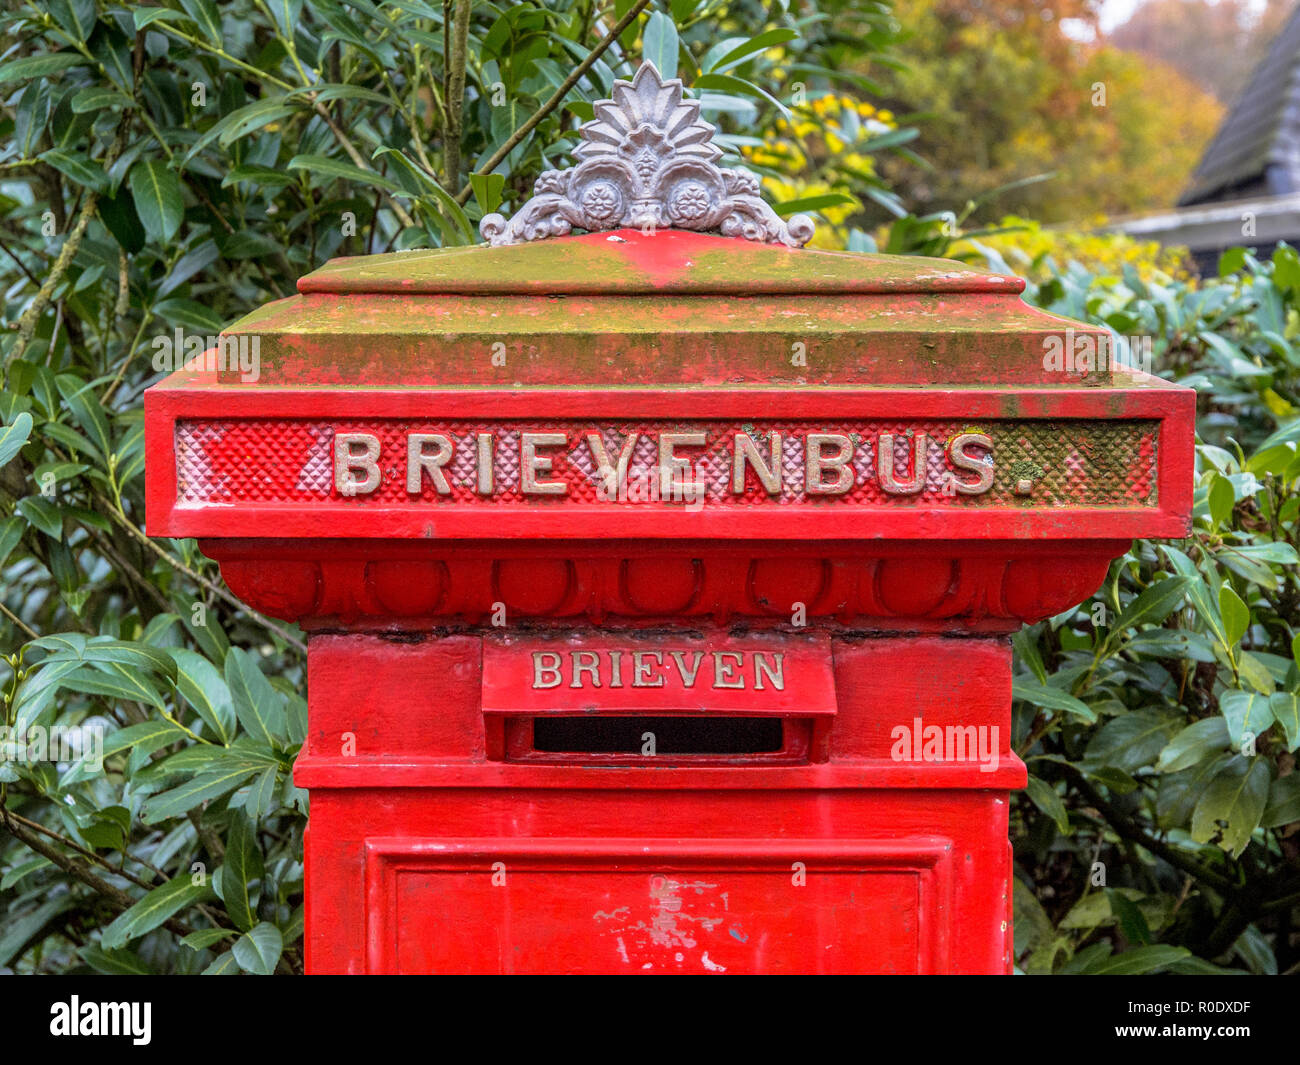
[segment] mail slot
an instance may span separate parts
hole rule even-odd
[[[696,639],[631,632],[623,638],[572,636],[550,639],[500,638],[485,643],[483,705],[488,756],[515,762],[584,765],[666,766],[671,765],[794,765],[826,760],[831,718],[835,711],[830,645],[827,639],[761,636]]]
[[[573,167],[544,174],[531,201],[482,221],[484,245],[337,260],[300,280],[297,295],[259,309],[227,332],[261,339],[259,380],[192,367],[146,393],[149,533],[198,539],[234,593],[265,614],[299,623],[308,636],[308,733],[294,777],[312,796],[306,862],[306,967],[316,973],[1007,973],[1012,959],[1009,797],[1027,779],[1011,738],[1011,633],[1085,600],[1136,536],[1183,536],[1191,508],[1193,393],[1119,366],[1063,372],[1043,355],[1063,336],[1099,332],[1027,307],[1020,281],[944,261],[809,250],[810,220],[777,217],[749,174],[725,167],[697,105],[647,63],[581,131]]]

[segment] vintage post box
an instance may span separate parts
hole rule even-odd
[[[228,331],[260,341],[258,379],[218,362],[175,373],[147,393],[149,532],[198,539],[242,600],[308,633],[309,735],[295,777],[310,793],[306,949],[310,972],[1007,972],[1012,962],[1009,793],[1026,779],[1010,740],[1011,632],[1086,599],[1133,537],[1183,535],[1190,509],[1194,394],[1110,362],[1103,333],[1029,308],[1019,281],[944,261],[807,250],[808,219],[779,220],[746,173],[725,169],[697,106],[647,64],[584,126],[573,169],[546,173],[512,219],[484,218],[485,246],[334,260]]]

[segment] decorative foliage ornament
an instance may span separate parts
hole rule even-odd
[[[581,163],[568,169],[542,172],[535,185],[534,194],[509,221],[496,212],[483,217],[479,231],[491,245],[507,245],[567,234],[574,228],[595,231],[627,227],[647,230],[671,228],[719,232],[727,236],[800,248],[815,232],[812,220],[801,213],[784,222],[759,195],[759,179],[746,172],[717,167],[722,152],[713,142],[715,128],[699,118],[700,102],[684,99],[680,79],[662,80],[654,64],[645,60],[632,81],[615,81],[611,99],[594,103],[594,119],[580,127],[581,140],[574,153]]]

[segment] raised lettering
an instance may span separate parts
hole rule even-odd
[[[711,653],[714,660],[714,689],[743,689],[745,685],[743,676],[737,672],[739,668],[743,663],[743,656],[736,652],[715,652]],[[723,659],[729,659],[733,660],[725,669]]]
[[[343,496],[353,496],[372,492],[379,486],[381,478],[378,462],[381,444],[376,436],[365,433],[336,433],[334,439],[334,481],[336,490]],[[359,479],[354,477],[358,473],[365,474]],[[363,449],[358,454],[357,448]]]
[[[532,655],[533,661],[533,681],[532,688],[537,689],[546,689],[558,687],[562,683],[561,669],[561,659],[559,653],[534,651]],[[549,660],[549,664],[544,665],[542,660]]]
[[[408,455],[406,489],[409,494],[419,494],[422,488],[423,474],[428,472],[438,494],[449,495],[452,490],[441,468],[452,458],[454,448],[450,439],[442,434],[410,433],[408,437]],[[432,445],[436,450],[431,454],[425,450]]]
[[[662,652],[637,652],[633,653],[634,665],[634,672],[633,687],[664,687],[664,679],[661,673],[654,682],[650,681],[652,667],[648,659],[654,659],[654,663],[662,668],[663,662]]]
[[[626,481],[628,465],[639,437],[638,433],[629,433],[625,439],[616,460],[612,462],[600,432],[591,432],[585,437],[597,465],[597,472],[603,482],[603,489],[609,499],[623,499],[626,494]]]
[[[552,457],[537,455],[536,448],[546,446],[561,446],[567,443],[566,433],[536,433],[526,432],[521,434],[521,490],[524,494],[537,495],[565,495],[568,490],[567,484],[561,481],[537,481],[537,474],[551,472]]]
[[[484,496],[491,496],[494,490],[494,435],[490,432],[477,433],[476,441],[477,455],[477,483],[476,488],[477,494]]]
[[[978,455],[970,454],[966,448],[980,448],[992,452],[993,442],[988,435],[977,433],[962,433],[953,438],[949,446],[949,458],[953,466],[960,470],[972,472],[978,476],[973,483],[955,479],[955,488],[958,493],[968,495],[977,495],[988,491],[992,486],[994,478],[994,468],[991,456],[986,459]]]
[[[569,688],[583,688],[580,677],[584,672],[590,676],[593,688],[601,687],[599,676],[599,656],[597,652],[591,651],[575,651],[571,653],[572,669],[572,676]]]
[[[732,481],[732,494],[742,495],[745,490],[745,465],[750,464],[767,494],[778,495],[781,489],[781,434],[775,431],[770,434],[770,463],[763,458],[750,434],[742,431],[735,436]]]
[[[678,500],[691,501],[703,499],[704,487],[702,483],[683,479],[691,472],[690,461],[675,456],[674,449],[679,446],[705,446],[707,437],[704,432],[664,433],[659,436],[660,497],[661,501]]]
[[[684,660],[684,652],[678,651],[673,651],[669,653],[675,662],[685,688],[693,688],[703,657],[703,653],[698,651],[693,652],[693,664],[688,672]]]
[[[775,690],[782,691],[785,687],[783,672],[784,652],[774,652],[770,654],[771,662],[765,660],[770,656],[764,652],[754,652],[755,674],[755,690],[765,690],[764,681],[764,673]]]
[[[913,439],[912,464],[912,475],[907,481],[900,481],[895,472],[894,444],[895,438],[892,433],[881,433],[878,440],[877,457],[878,478],[882,490],[890,494],[906,495],[919,493],[924,489],[926,478],[926,463],[928,452],[928,436],[924,433],[917,433]]]
[[[848,464],[852,456],[853,446],[850,438],[841,434],[809,433],[806,438],[806,465],[805,488],[808,495],[840,495],[849,491],[853,482],[853,473]],[[838,452],[832,457],[823,456],[823,447],[834,446]],[[827,470],[833,470],[835,475],[834,483],[825,483],[824,478]]]

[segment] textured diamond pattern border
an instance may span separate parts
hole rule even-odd
[[[547,507],[599,502],[627,507],[658,500],[657,445],[647,437],[665,432],[706,431],[705,447],[678,449],[705,487],[704,504],[851,506],[1156,506],[1158,422],[1143,420],[1103,422],[1078,420],[1034,421],[877,420],[822,422],[601,422],[494,423],[461,420],[341,419],[213,419],[176,422],[178,502],[196,504],[345,502],[357,506],[422,502],[489,508],[502,502]],[[808,497],[804,491],[803,442],[809,432],[847,434],[854,442],[854,486],[845,495]],[[381,484],[373,493],[344,498],[334,490],[332,444],[335,432],[366,432],[380,439]],[[989,492],[954,496],[944,489],[950,468],[945,457],[946,442],[961,432],[982,432],[994,440],[995,479]],[[765,494],[751,470],[743,496],[730,493],[733,433],[749,432],[765,456],[771,430],[783,435],[781,490],[775,497]],[[411,432],[444,433],[456,447],[446,470],[452,495],[439,498],[428,478],[419,497],[406,492],[406,435]],[[524,496],[520,489],[520,433],[565,431],[568,445],[545,449],[553,464],[545,479],[563,480],[569,487],[565,496]],[[909,478],[913,435],[924,431],[929,438],[924,491],[907,497],[883,492],[876,477],[876,440],[883,432],[895,433],[895,475]],[[600,431],[608,454],[617,456],[629,431],[642,434],[629,460],[628,491],[619,501],[606,499],[586,434]],[[494,494],[486,498],[476,493],[476,433],[495,433]],[[1028,476],[1035,484],[1029,497],[1016,494],[1017,482]]]

